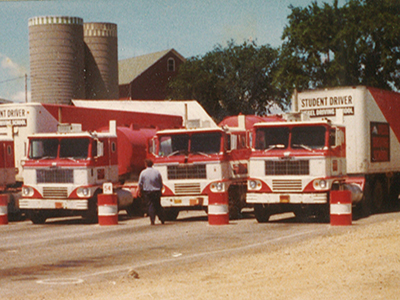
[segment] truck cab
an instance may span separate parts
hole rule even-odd
[[[102,184],[106,182],[118,182],[117,138],[115,126],[108,133],[92,132],[82,132],[79,124],[69,124],[61,125],[57,133],[46,133],[34,134],[28,137],[29,141],[28,155],[23,164],[24,183],[22,189],[22,198],[20,202],[20,207],[34,223],[44,223],[47,218],[66,215],[80,215],[95,219],[97,215],[97,195],[101,190]]]
[[[252,152],[249,161],[249,175],[246,202],[254,206],[255,215],[258,222],[266,222],[272,214],[290,211],[298,215],[305,213],[329,217],[329,192],[340,187],[346,174],[345,127],[337,126],[327,120],[311,121],[297,118],[290,118],[285,122],[258,123],[254,125],[253,134]]]
[[[210,193],[227,193],[229,198],[229,211],[232,218],[236,218],[245,204],[246,182],[250,150],[248,146],[247,131],[243,129],[231,130],[219,127],[209,128],[167,130],[159,131],[151,142],[149,156],[154,162],[154,168],[158,169],[162,174],[164,186],[161,202],[167,213],[168,219],[176,219],[181,210],[207,210]]]

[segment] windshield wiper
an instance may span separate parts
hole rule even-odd
[[[274,145],[270,145],[266,150],[265,148],[264,152],[270,151],[270,150],[278,148],[279,149],[284,149],[285,147],[285,145],[281,144],[276,144]]]
[[[195,152],[190,152],[190,154],[194,154],[192,155],[197,154],[202,155],[208,157],[210,157],[210,155],[206,153],[198,151],[193,151]]]
[[[173,152],[172,152],[168,155],[166,156],[168,157],[183,153],[184,154],[188,151],[184,150],[177,150]]]
[[[313,149],[303,144],[293,144],[292,147],[302,148],[307,150],[312,151]]]

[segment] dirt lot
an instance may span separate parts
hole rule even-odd
[[[303,242],[283,248],[273,245],[262,251],[252,251],[251,256],[247,253],[238,253],[210,261],[203,259],[192,262],[183,261],[179,266],[166,263],[158,266],[143,267],[104,283],[89,285],[85,283],[67,286],[39,295],[24,297],[24,299],[146,299],[305,299],[398,299],[400,283],[400,219],[386,221],[362,226],[354,225],[339,231],[332,229],[329,235]]]

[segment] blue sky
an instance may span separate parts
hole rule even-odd
[[[118,25],[118,59],[123,59],[167,49],[173,48],[185,57],[203,55],[214,48],[218,44],[226,45],[227,40],[233,39],[239,44],[248,39],[256,40],[258,45],[269,44],[274,47],[281,46],[281,37],[284,27],[287,23],[287,17],[290,13],[289,5],[305,7],[311,4],[312,0],[153,0],[59,0],[57,1],[0,1],[0,98],[19,102],[25,100],[25,84],[24,75],[28,73],[28,96],[29,94],[29,60],[28,21],[30,17],[58,15],[80,17],[85,22],[110,22]],[[324,1],[332,5],[333,0],[316,1],[321,5]]]

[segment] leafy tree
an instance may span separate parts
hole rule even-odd
[[[332,5],[325,3],[320,7],[316,2],[312,2],[308,7],[304,8],[290,6],[291,13],[288,17],[289,23],[284,30],[282,38],[284,42],[280,51],[280,68],[274,81],[287,96],[294,88],[303,89],[332,86],[355,85],[366,85],[385,89],[400,88],[400,0],[349,0],[342,8],[338,7],[338,1],[335,0]]]
[[[169,86],[171,99],[196,99],[207,110],[210,115],[219,120],[228,115],[244,114],[265,113],[272,104],[272,100],[277,100],[279,104],[284,105],[279,101],[280,96],[272,85],[274,74],[277,68],[278,51],[268,46],[257,46],[255,42],[246,41],[241,45],[236,45],[232,39],[224,49],[220,44],[216,46],[213,51],[207,53],[202,57],[192,57],[181,65],[178,76],[170,82]]]

